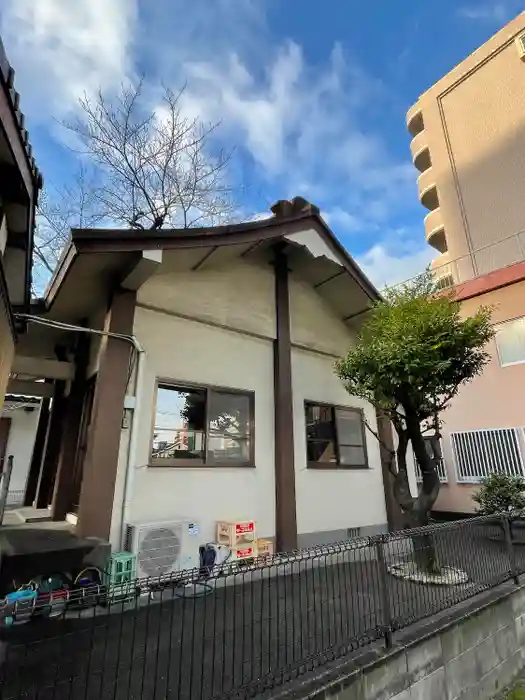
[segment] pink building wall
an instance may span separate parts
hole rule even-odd
[[[439,511],[464,512],[473,512],[475,505],[472,501],[472,496],[477,490],[477,486],[457,483],[450,436],[450,432],[500,428],[521,428],[525,426],[525,363],[502,367],[499,361],[495,339],[487,346],[492,358],[483,373],[463,388],[447,410],[442,415],[443,452],[448,474],[448,484],[442,486],[435,508]],[[511,285],[462,301],[462,309],[465,315],[471,315],[482,305],[493,307],[492,317],[494,324],[525,316],[525,279]]]

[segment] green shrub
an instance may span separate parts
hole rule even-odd
[[[525,479],[520,476],[511,476],[501,473],[494,473],[483,479],[479,491],[472,497],[477,506],[477,513],[481,515],[488,515],[500,513],[507,513],[511,520],[523,516],[525,512]]]

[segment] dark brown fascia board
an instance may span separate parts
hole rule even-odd
[[[10,302],[9,294],[1,255],[0,257],[0,304],[3,301],[8,322],[13,340],[16,341],[17,335],[14,316],[13,313],[13,309]]]
[[[305,221],[310,220],[332,250],[343,262],[345,267],[371,301],[380,300],[380,294],[339,241],[320,215],[308,213],[285,217],[274,217],[259,221],[203,228],[185,229],[163,229],[152,231],[146,231],[138,229],[72,229],[72,240],[79,252],[120,252],[158,248],[163,249],[190,248],[239,244],[279,238],[283,235],[282,229],[285,225],[287,229],[285,236],[301,231]]]
[[[78,254],[75,245],[70,241],[64,249],[56,268],[45,292],[43,299],[39,300],[39,306],[43,307],[44,312],[50,309],[63,282],[70,271],[73,264]]]
[[[196,239],[204,236],[208,238],[222,235],[269,228],[280,225],[284,222],[308,218],[308,216],[299,214],[293,217],[283,218],[270,217],[266,219],[248,222],[207,227],[200,227],[176,229],[97,229],[93,228],[87,229],[72,228],[71,233],[72,240],[76,243],[87,241],[101,241],[105,243],[124,242],[128,245],[133,241],[138,243],[143,250],[143,243],[151,247],[159,247],[151,244],[151,240],[157,242],[184,239]]]
[[[125,252],[160,249],[185,249],[212,246],[216,247],[270,240],[300,232],[304,227],[304,222],[309,220],[331,249],[341,260],[346,270],[372,302],[380,300],[380,294],[339,241],[320,215],[308,213],[295,215],[291,217],[274,217],[259,221],[202,228],[186,229],[164,229],[149,231],[138,229],[72,229],[70,242],[64,251],[46,292],[44,299],[46,309],[50,308],[62,283],[78,255],[82,253]]]

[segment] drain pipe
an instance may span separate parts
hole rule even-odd
[[[141,400],[145,360],[145,352],[135,336],[115,333],[61,322],[43,318],[29,314],[17,313],[14,317],[28,322],[58,329],[84,333],[117,339],[130,343],[137,354],[137,365],[134,386],[134,399],[133,416],[127,453],[121,511],[119,534],[122,549],[125,544],[125,526],[129,519],[129,512],[133,490],[135,471],[134,460],[137,448],[139,429],[139,423],[138,416]]]
[[[141,348],[138,355],[135,385],[133,415],[127,454],[127,458],[124,481],[123,495],[121,507],[120,528],[119,527],[121,549],[125,551],[126,541],[126,525],[129,521],[129,514],[133,492],[136,468],[135,459],[137,449],[139,430],[139,414],[141,403],[145,362],[145,351]]]

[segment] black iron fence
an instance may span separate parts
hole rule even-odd
[[[275,687],[371,643],[390,644],[397,630],[473,596],[525,572],[525,548],[513,541],[506,517],[494,516],[436,525],[275,556],[240,567],[229,565],[210,570],[195,570],[167,578],[135,581],[127,587],[109,588],[90,586],[1,607],[0,692],[1,700],[128,700],[136,698],[151,700],[216,700],[220,698],[272,697]]]

